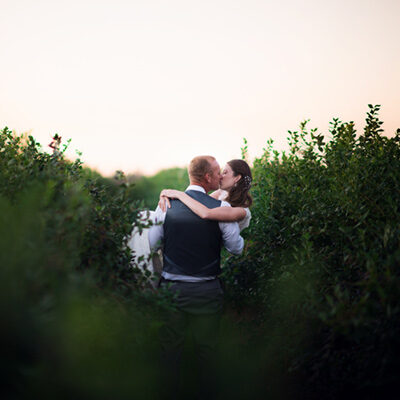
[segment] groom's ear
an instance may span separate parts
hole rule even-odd
[[[211,177],[209,173],[206,173],[204,176],[205,181],[208,183],[212,182],[211,181]]]

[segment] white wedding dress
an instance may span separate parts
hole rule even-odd
[[[148,233],[150,228],[143,228],[141,231],[135,226],[132,231],[127,244],[132,252],[132,266],[136,265],[142,272],[144,276],[146,270],[150,272],[150,276],[148,278],[148,282],[154,287],[158,284],[155,281],[155,273],[161,273],[162,265],[159,253],[154,253],[152,257],[149,257],[151,252]],[[139,219],[144,223],[150,220],[153,224],[156,223],[155,215],[155,211],[141,211]]]
[[[248,207],[243,209],[246,211],[246,215],[242,220],[238,221],[238,223],[240,231],[241,231],[249,226],[251,218],[251,213]],[[223,190],[221,190],[221,194],[220,194],[218,199],[222,201],[226,201],[227,195],[228,197],[228,192]]]

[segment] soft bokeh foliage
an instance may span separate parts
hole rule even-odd
[[[130,191],[130,197],[134,200],[143,200],[143,205],[153,211],[157,206],[159,195],[161,190],[171,188],[184,191],[189,184],[189,180],[188,173],[186,168],[180,168],[176,167],[161,171],[154,175],[149,177],[145,176],[133,177],[127,177],[132,184],[132,188]]]
[[[2,396],[6,398],[109,398],[115,395],[119,398],[131,398],[132,393],[143,393],[143,397],[156,398],[157,387],[148,385],[158,375],[155,360],[160,311],[172,306],[170,300],[162,291],[154,292],[136,272],[130,251],[126,246],[126,239],[134,226],[145,226],[137,218],[138,204],[129,199],[127,185],[108,186],[94,173],[83,169],[79,160],[72,163],[64,159],[60,141],[55,135],[53,155],[45,153],[32,137],[17,136],[6,128],[0,133],[0,203],[2,212],[0,220],[0,314],[2,323],[1,336],[3,348],[0,364]]]

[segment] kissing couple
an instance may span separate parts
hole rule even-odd
[[[252,200],[249,191],[252,180],[251,170],[245,161],[237,159],[228,162],[222,172],[216,159],[211,156],[196,156],[189,164],[188,172],[190,183],[185,192],[168,189],[161,191],[158,208],[149,215],[154,224],[141,234],[133,234],[129,243],[138,258],[146,245],[153,251],[162,249],[163,261],[159,286],[174,293],[177,311],[169,313],[160,331],[160,339],[164,379],[163,386],[167,398],[176,398],[179,386],[180,362],[184,341],[188,334],[192,336],[196,347],[198,394],[208,398],[214,394],[216,384],[211,361],[215,355],[218,338],[219,323],[223,306],[223,292],[219,276],[221,272],[220,263],[222,245],[231,254],[242,254],[244,241],[239,232],[249,225],[251,214],[249,210]]]

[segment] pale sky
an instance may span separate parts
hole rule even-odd
[[[82,150],[85,164],[108,176],[115,171],[153,173],[162,168],[187,165],[193,155],[214,154],[222,165],[231,158],[240,158],[240,148],[245,136],[249,143],[250,158],[260,155],[269,138],[274,139],[276,148],[281,151],[286,145],[287,130],[295,130],[301,120],[311,118],[311,126],[326,132],[333,117],[355,121],[357,130],[362,131],[368,103],[382,105],[381,116],[387,136],[400,126],[400,0],[283,0],[279,1],[245,0],[109,0],[0,0],[0,78],[0,128],[7,126],[19,133],[30,132],[45,148],[56,131],[65,139],[72,138],[70,157],[74,156],[74,149]]]

